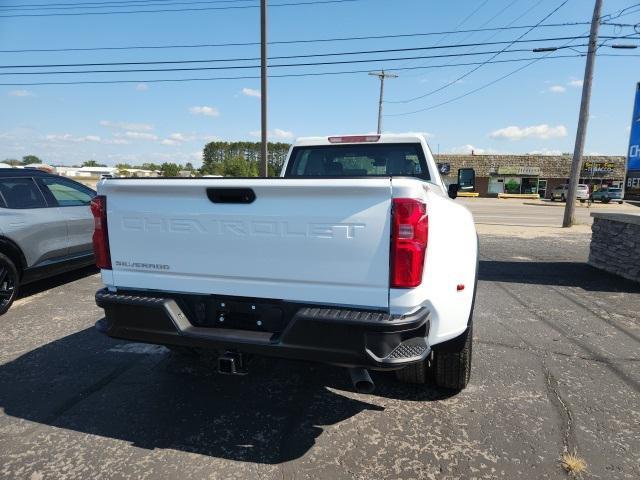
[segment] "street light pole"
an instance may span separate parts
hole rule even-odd
[[[575,207],[576,195],[582,163],[582,159],[584,148],[589,115],[589,110],[596,53],[602,5],[602,0],[596,0],[593,13],[584,78],[580,111],[570,177],[563,220],[563,227],[571,227],[575,221]]]
[[[380,90],[379,99],[378,114],[377,133],[381,135],[382,129],[382,113],[383,109],[384,87],[384,82],[385,78],[397,78],[399,75],[385,73],[383,69],[382,71],[378,72],[370,72],[369,75],[376,76],[380,79]]]
[[[261,0],[260,11],[261,35],[261,155],[259,168],[261,177],[268,177],[268,134],[267,111],[267,0]]]

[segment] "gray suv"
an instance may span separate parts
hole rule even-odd
[[[19,285],[92,264],[93,260],[92,237],[94,222],[90,209],[90,202],[96,194],[93,190],[73,180],[32,169],[0,169],[0,315],[8,310],[16,296]]]

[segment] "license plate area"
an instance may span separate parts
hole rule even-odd
[[[204,321],[202,326],[209,327],[281,333],[285,326],[285,322],[282,309],[278,305],[272,304],[225,298],[216,298],[214,299],[208,299],[206,303],[206,314],[200,318]]]

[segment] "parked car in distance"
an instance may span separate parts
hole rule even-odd
[[[568,186],[566,183],[565,185],[561,185],[553,189],[550,196],[551,201],[559,200],[564,202],[568,196]],[[589,199],[589,186],[585,184],[578,184],[576,195],[577,200],[578,200],[582,203]]]
[[[621,188],[610,187],[608,188],[605,187],[600,190],[593,192],[590,197],[593,202],[598,200],[604,203],[609,203],[611,200],[616,201],[620,204],[624,203],[623,202],[623,192]]]
[[[74,269],[93,264],[92,235],[94,228],[94,220],[90,210],[90,202],[96,195],[95,191],[75,181],[34,169],[0,169],[0,315],[8,310],[16,297],[19,286],[37,280]]]

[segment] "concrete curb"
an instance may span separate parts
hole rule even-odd
[[[589,207],[585,201],[585,203],[581,203],[577,201],[576,206],[577,208],[596,209],[602,209],[619,208],[625,206],[617,203],[613,204],[604,204],[600,202],[596,203],[592,203]],[[566,203],[562,202],[532,202],[523,202],[523,205],[541,206],[548,207],[564,207]]]

